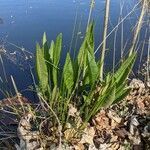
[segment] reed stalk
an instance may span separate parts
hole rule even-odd
[[[147,84],[150,88],[150,36],[149,39],[148,44],[148,48],[147,61]]]
[[[144,37],[144,39],[140,53],[140,57],[138,70],[139,74],[141,70],[141,68],[142,60],[145,47],[146,40],[145,42],[145,40],[147,36],[148,30],[149,29],[146,29]]]
[[[121,61],[123,61],[123,57],[124,49],[123,50],[124,44],[124,22],[122,22],[121,27]],[[120,15],[121,13],[120,17],[120,20],[122,20],[123,10],[124,3],[121,3],[121,7],[120,5],[121,9]]]
[[[129,55],[131,55],[135,49],[136,48],[135,44],[136,45],[138,37],[139,34],[143,23],[143,19],[146,11],[147,0],[143,0],[142,8],[140,16],[138,21],[134,32],[133,39],[130,50],[129,51]]]
[[[18,99],[24,114],[25,114],[25,109],[23,105],[23,103],[21,99],[21,95],[18,91],[15,81],[12,75],[10,76],[11,78],[11,80],[16,94],[17,98]]]
[[[74,52],[73,59],[75,59],[76,51],[77,50],[77,46],[79,38],[82,34],[81,32],[81,28],[83,15],[81,15],[77,29],[77,32],[75,40],[74,48]],[[81,34],[81,35],[79,35],[79,31]]]
[[[76,27],[77,23],[78,13],[78,6],[77,9],[75,16],[74,24],[72,34],[70,45],[69,52],[71,52],[71,50],[74,38],[75,34]]]
[[[113,75],[115,72],[115,67],[116,53],[116,41],[117,37],[118,27],[115,32],[114,38],[114,42],[113,55]]]
[[[106,39],[107,35],[107,31],[108,25],[109,16],[110,4],[110,0],[106,0],[105,9],[104,22],[103,37],[103,41],[102,50],[100,58],[100,79],[103,80],[104,65],[104,61],[106,48],[106,43],[107,39],[106,41],[107,37]]]
[[[7,77],[6,70],[5,69],[3,60],[1,54],[0,55],[0,61],[2,65],[3,74],[4,74],[5,81],[8,82]]]

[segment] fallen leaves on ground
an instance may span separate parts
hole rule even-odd
[[[97,114],[91,121],[83,131],[77,129],[82,125],[82,120],[78,111],[76,107],[72,105],[69,105],[68,120],[62,134],[62,149],[71,150],[125,150],[129,149],[138,150],[150,150],[150,90],[141,80],[133,79],[130,84],[131,90],[130,94],[126,98],[126,99],[117,104],[115,104],[110,107],[106,109],[101,109]],[[20,145],[16,145],[18,150],[24,142],[29,142],[30,140],[29,146],[34,145],[31,147],[35,147],[45,143],[45,149],[50,149],[54,150],[58,148],[59,134],[57,136],[58,128],[58,124],[54,125],[51,119],[45,118],[45,112],[40,109],[40,114],[42,119],[40,121],[40,126],[37,126],[36,130],[34,131],[31,130],[35,124],[33,124],[29,121],[33,118],[32,114],[27,114],[21,117],[18,128],[18,136],[20,139]],[[25,138],[24,133],[28,134],[31,140]]]

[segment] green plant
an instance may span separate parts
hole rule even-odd
[[[36,49],[36,66],[38,81],[39,81],[38,92],[41,93],[45,100],[48,102],[52,109],[57,115],[59,119],[63,125],[67,122],[68,118],[68,105],[72,104],[77,108],[84,123],[88,122],[102,107],[107,107],[114,103],[116,103],[123,99],[128,93],[130,89],[127,86],[127,79],[134,63],[136,57],[136,53],[134,52],[125,59],[120,65],[115,73],[108,73],[102,81],[100,78],[100,73],[99,75],[101,65],[99,61],[96,61],[94,53],[94,24],[90,23],[86,32],[85,37],[81,46],[78,52],[78,54],[75,60],[71,59],[70,53],[67,53],[66,59],[63,68],[59,68],[59,62],[61,57],[62,43],[62,34],[58,35],[55,42],[53,40],[50,45],[46,38],[46,34],[44,34],[41,47],[38,43]]]

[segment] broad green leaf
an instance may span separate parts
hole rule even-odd
[[[129,93],[131,89],[129,88],[125,88],[116,94],[116,98],[114,102],[112,103],[116,103],[122,100],[124,100],[124,99]]]
[[[124,99],[125,97],[125,95],[126,97],[128,93],[129,95],[130,88],[128,88],[126,82],[123,83],[119,85],[121,86],[117,86],[116,93],[116,98],[114,102],[113,103],[119,102],[119,101]]]
[[[54,101],[56,97],[57,91],[57,87],[55,86],[52,91],[52,95],[51,100]]]
[[[43,50],[44,48],[43,52],[44,50],[44,58],[46,62],[47,66],[47,68],[49,68],[50,62],[51,61],[50,58],[49,51],[49,47],[48,42],[45,42],[45,43],[42,48]]]
[[[92,54],[90,55],[94,55],[94,43],[95,45],[94,40],[94,23],[90,23],[90,26],[89,24],[87,35],[88,33],[88,38],[87,42],[88,46],[88,51]]]
[[[111,78],[111,74],[109,73],[107,73],[106,80],[106,84],[108,84],[110,82]]]
[[[91,117],[92,116],[96,114],[100,109],[100,108],[105,107],[107,107],[111,105],[115,99],[116,87],[117,86],[113,86],[113,87],[108,88],[104,94],[99,96],[98,101],[97,99],[93,106],[90,113],[89,114],[86,120],[88,121]]]
[[[93,34],[94,26],[92,22],[89,26],[87,31],[83,42],[79,50],[78,57],[77,56],[78,61],[78,65],[81,66],[85,67],[84,68],[84,71],[87,65],[87,53],[88,51],[92,54],[90,55],[94,55],[94,32]]]
[[[52,74],[53,78],[54,86],[59,86],[57,85],[58,81],[58,65],[60,60],[60,56],[62,47],[62,34],[59,34],[56,39],[55,45],[52,41],[51,49],[52,51],[52,47],[53,49],[54,50],[50,53],[53,54],[53,62],[52,60],[53,64]],[[54,49],[53,47],[54,46]]]
[[[120,84],[125,81],[131,71],[132,68],[136,57],[136,53],[134,53],[126,59],[121,65],[117,72],[116,72],[114,76],[116,80],[117,84]]]
[[[122,91],[127,87],[127,83],[125,82],[121,84],[116,87],[116,94],[120,92],[121,91]]]
[[[90,52],[88,52],[88,70],[90,85],[93,86],[93,85],[96,81],[98,76],[98,69],[97,64],[95,60],[95,57],[92,56]]]
[[[49,51],[50,58],[53,63],[53,57],[54,49],[55,45],[53,40],[52,39]]]
[[[74,83],[74,75],[72,63],[70,56],[70,55],[68,52],[67,55],[64,67],[63,74],[64,78],[64,82],[66,86],[66,87],[70,92],[72,90]]]
[[[106,95],[107,92],[108,94],[108,90],[114,86],[115,84],[116,86],[116,83],[114,79],[114,77],[112,77],[111,78],[108,74],[106,78],[106,81],[102,83],[102,88],[101,95]],[[109,79],[111,80],[107,81]],[[109,76],[110,78],[108,78]]]
[[[90,78],[89,80],[90,76],[89,78],[89,72],[88,68],[84,71],[86,71],[83,79],[83,85],[85,86],[90,84]]]
[[[47,41],[46,34],[44,31],[42,42],[43,46],[44,46],[44,45]]]
[[[105,107],[106,108],[110,106],[115,100],[116,96],[116,86],[113,86],[108,92],[108,94],[109,92],[108,97],[107,96],[105,100],[104,98],[101,104],[101,107]]]
[[[54,86],[57,86],[58,80],[58,69],[54,67],[53,66],[52,73]]]
[[[51,94],[52,92],[50,102],[51,106],[58,102],[59,90],[59,88],[55,86],[52,91]]]
[[[36,70],[39,83],[39,85],[43,92],[47,89],[48,83],[48,73],[47,68],[44,57],[42,50],[39,45],[38,43],[36,46]]]
[[[56,39],[55,45],[53,53],[53,59],[54,65],[58,66],[59,60],[60,62],[60,57],[62,46],[62,34],[59,34]]]
[[[74,81],[76,85],[78,83],[78,79],[81,73],[81,69],[78,65],[78,61],[76,60],[74,61],[72,61],[73,68],[74,72]]]

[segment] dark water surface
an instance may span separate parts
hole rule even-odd
[[[61,64],[63,63],[66,53],[69,49],[72,36],[72,32],[75,24],[75,19],[76,17],[76,27],[72,45],[72,52],[74,48],[78,48],[83,38],[84,33],[86,26],[88,18],[90,4],[90,0],[0,0],[0,40],[1,48],[5,48],[6,52],[4,53],[0,51],[4,65],[4,66],[0,62],[0,89],[1,91],[0,98],[5,97],[2,91],[12,91],[12,84],[10,79],[10,75],[12,75],[16,83],[17,87],[22,93],[26,95],[31,96],[27,91],[32,84],[32,80],[30,72],[30,67],[33,68],[33,62],[35,50],[35,43],[41,39],[43,32],[46,32],[49,40],[55,39],[58,33],[63,32],[63,50]],[[109,29],[109,33],[117,23],[120,15],[123,17],[128,14],[138,1],[134,0],[111,0],[110,12]],[[105,0],[96,0],[94,9],[91,17],[95,20],[96,31],[95,33],[96,47],[101,43],[102,37],[103,23]],[[135,24],[139,16],[140,10],[140,6],[124,21],[123,40],[123,46],[128,41],[127,47],[129,47],[132,36],[132,31]],[[114,33],[108,38],[107,48],[108,48],[106,63],[109,67],[107,68],[111,68],[113,51]],[[121,38],[121,28],[119,25],[117,37],[116,52],[116,61],[120,60]],[[141,42],[144,37],[145,32],[144,28],[141,34]],[[122,14],[121,12],[120,4],[124,4]],[[75,43],[76,36],[77,38],[78,36],[77,45]],[[144,54],[146,57],[146,50]],[[6,70],[4,72],[3,66]],[[98,57],[99,53],[96,54]],[[7,77],[6,80],[5,73]]]

